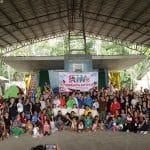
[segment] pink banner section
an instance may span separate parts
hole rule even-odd
[[[98,87],[98,72],[85,72],[81,73],[67,72],[59,72],[59,92],[70,92],[76,90],[80,90],[82,92],[87,92],[91,90],[99,88]]]

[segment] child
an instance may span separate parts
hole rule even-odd
[[[49,108],[48,106],[47,110],[47,114],[50,118],[53,114],[53,112],[50,106]]]
[[[110,119],[111,117],[112,119],[112,116],[110,112],[108,112],[106,116],[106,123],[108,123]]]
[[[124,122],[126,120],[126,116],[125,111],[123,108],[121,111],[121,117],[123,120]]]
[[[92,117],[91,119],[90,114],[89,112],[86,118],[84,118],[84,124],[87,131],[90,131],[92,126]]]
[[[56,123],[56,125],[59,131],[62,131],[64,127],[63,120],[62,122],[62,117],[60,116],[58,116]]]
[[[31,136],[32,134],[32,132],[33,126],[30,120],[28,120],[26,126],[26,130]]]
[[[6,131],[6,136],[9,137],[10,133],[10,128],[12,123],[8,112],[6,112],[4,118],[5,125]]]
[[[24,133],[23,129],[21,127],[20,115],[18,115],[14,121],[13,124],[13,126],[11,130],[13,134],[15,134],[16,139],[17,138],[22,134]]]
[[[39,128],[35,123],[33,130],[33,137],[35,138],[40,137]]]
[[[120,115],[119,115],[116,120],[116,126],[117,130],[122,131],[124,126],[124,120],[122,119]]]
[[[58,128],[56,126],[56,122],[54,120],[54,116],[52,115],[50,120],[50,124],[51,132],[52,134],[58,131]]]
[[[37,122],[38,124],[39,119],[38,115],[36,111],[34,111],[34,113],[32,117],[32,123],[34,126]]]
[[[27,119],[24,112],[23,113],[22,111],[20,120],[21,122],[21,127],[24,128],[25,128],[27,121]]]
[[[43,131],[44,137],[46,135],[50,135],[50,126],[48,122],[48,121],[47,119],[43,125]]]
[[[97,98],[94,99],[93,107],[98,111],[99,109],[99,103]]]
[[[94,120],[94,122],[92,126],[92,131],[95,132],[97,131],[98,125],[98,120]]]
[[[83,120],[80,120],[78,124],[78,132],[82,132],[84,129],[84,127]]]
[[[117,128],[116,122],[116,118],[114,116],[112,119],[112,129],[113,133],[115,133]]]
[[[149,117],[147,116],[148,117],[144,116],[143,115],[143,120],[140,122],[138,130],[140,131],[140,134],[146,135],[148,132],[149,121]]]
[[[107,129],[112,129],[113,125],[113,118],[111,117],[110,116],[107,120],[107,121],[106,125]]]
[[[77,121],[75,117],[74,117],[71,122],[71,130],[73,131],[77,131]]]
[[[132,123],[133,119],[130,113],[129,114],[128,112],[127,117],[125,121],[125,127],[124,128],[126,129],[123,129],[127,132],[133,131],[132,130]]]

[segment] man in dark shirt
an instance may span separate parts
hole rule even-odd
[[[12,121],[14,121],[18,113],[17,110],[17,106],[15,102],[15,99],[13,98],[10,99],[9,111],[10,117]]]
[[[24,109],[25,115],[27,118],[28,119],[32,118],[31,117],[32,103],[31,104],[28,98],[27,97],[25,104],[24,105]]]
[[[39,114],[41,110],[41,104],[39,100],[36,100],[35,104],[33,106],[33,111],[35,111]]]
[[[100,97],[99,100],[99,106],[100,118],[102,122],[104,122],[106,114],[107,107],[107,103],[104,97]]]

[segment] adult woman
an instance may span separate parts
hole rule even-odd
[[[15,101],[15,99],[13,98],[10,99],[9,112],[10,116],[12,121],[14,121],[18,113],[17,111],[17,107]]]
[[[27,96],[26,101],[24,105],[24,112],[27,119],[30,119],[31,117],[32,108],[32,104],[30,102],[29,98]]]

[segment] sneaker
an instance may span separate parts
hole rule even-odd
[[[146,131],[142,134],[146,135],[148,132],[149,131]]]
[[[131,131],[128,130],[125,132],[129,133]]]
[[[15,138],[20,138],[17,136],[15,136]]]

